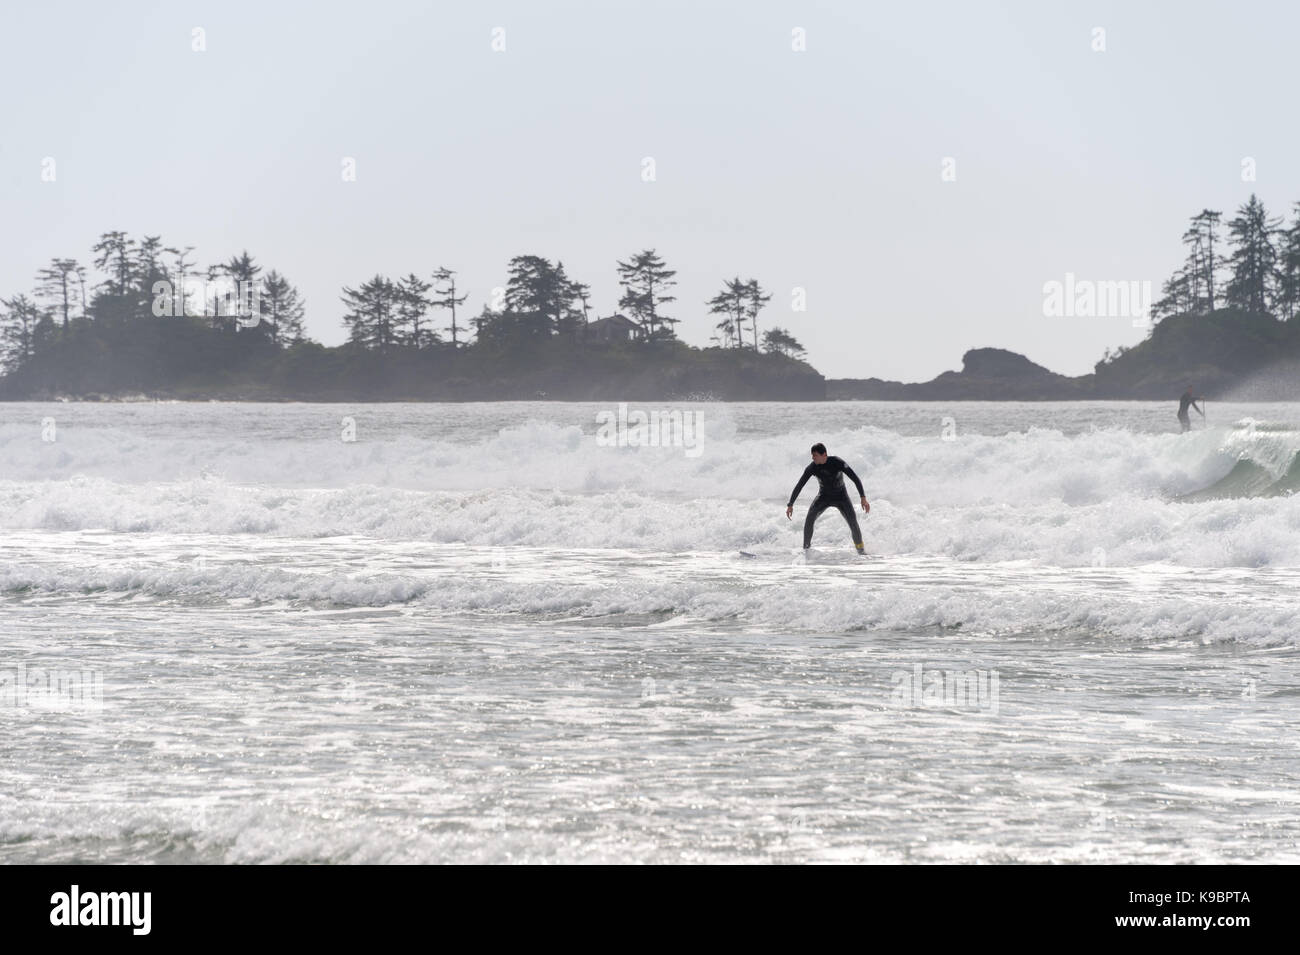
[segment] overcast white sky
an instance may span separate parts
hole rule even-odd
[[[1208,205],[1229,214],[1255,190],[1275,215],[1300,199],[1300,124],[1295,123],[1297,4],[1277,2],[888,2],[418,3],[4,2],[0,22],[0,296],[30,289],[35,271],[55,255],[88,260],[97,234],[114,228],[196,246],[201,264],[223,260],[244,248],[287,275],[307,296],[309,334],[331,345],[343,341],[339,288],[371,277],[456,268],[476,314],[515,254],[561,258],[571,276],[592,284],[598,314],[613,312],[618,295],[615,260],[652,246],[678,271],[678,334],[705,345],[715,323],[702,305],[729,276],[756,277],[775,297],[760,321],[789,328],[825,375],[922,380],[956,366],[968,347],[1005,346],[1068,375],[1089,372],[1105,348],[1141,339],[1129,318],[1044,318],[1043,283],[1054,279],[1151,280],[1155,291],[1179,261],[1186,218]],[[357,182],[342,182],[342,157],[356,158]],[[791,310],[793,287],[806,288],[807,311]],[[1254,159],[1258,181],[1242,182],[1242,158]],[[941,180],[943,157],[955,158],[956,182]],[[56,181],[41,182],[43,158],[55,158]],[[793,28],[806,30],[806,52],[792,51]],[[191,50],[194,27],[205,30],[206,52]],[[505,28],[505,52],[492,51],[493,28]],[[656,181],[642,181],[643,158],[654,157]],[[1094,27],[1105,28],[1105,52],[1093,52]]]

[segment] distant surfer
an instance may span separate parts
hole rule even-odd
[[[1203,401],[1205,396],[1193,396],[1192,390],[1189,386],[1181,396],[1178,417],[1182,432],[1187,432],[1191,429],[1190,417],[1188,411],[1189,407],[1195,408],[1204,418],[1204,409],[1196,404],[1198,400]]]
[[[787,506],[786,517],[791,519],[795,501],[810,477],[816,477],[819,483],[819,492],[810,507],[805,521],[803,535],[803,546],[805,550],[810,548],[816,519],[828,508],[835,507],[848,523],[855,546],[859,554],[865,554],[862,534],[844,483],[844,475],[848,475],[858,490],[862,510],[868,514],[870,509],[861,481],[854,471],[839,457],[828,455],[824,444],[818,443],[811,447],[812,463],[806,468],[794,489]]]

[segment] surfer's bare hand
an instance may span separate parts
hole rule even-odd
[[[861,501],[861,507],[865,513],[870,513],[870,507],[868,502],[866,498],[862,496]]]
[[[791,519],[793,511],[793,506],[787,506],[786,513],[787,519]]]

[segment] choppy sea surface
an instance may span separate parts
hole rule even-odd
[[[322,404],[0,403],[0,862],[1300,862],[1300,498],[1300,404],[1217,405],[1181,435],[1170,403],[672,403]],[[823,515],[807,558],[799,545],[809,486],[787,522],[784,503],[818,439],[861,474],[872,509],[861,521],[872,559],[857,558],[838,513]]]

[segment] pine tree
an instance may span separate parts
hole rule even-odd
[[[303,341],[303,322],[305,311],[299,291],[283,276],[273,269],[264,277],[261,289],[262,319],[269,327],[270,339],[278,345]]]
[[[749,283],[741,281],[738,276],[725,283],[722,291],[707,303],[710,313],[722,315],[723,319],[715,326],[722,334],[724,346],[740,347],[743,342],[743,323],[751,306],[751,289]]]
[[[232,257],[224,266],[223,271],[233,284],[231,292],[235,306],[233,310],[234,326],[237,331],[241,327],[256,327],[260,322],[255,304],[257,297],[255,293],[258,287],[258,279],[262,270],[245,249],[239,256]]]
[[[1229,260],[1231,276],[1224,291],[1229,306],[1260,314],[1268,314],[1276,276],[1277,254],[1274,236],[1281,219],[1269,220],[1262,203],[1252,194],[1248,202],[1239,208],[1237,215],[1228,225],[1233,247]]]
[[[525,335],[546,337],[566,327],[566,320],[571,310],[573,293],[562,266],[554,266],[547,260],[538,256],[526,255],[510,259],[509,276],[505,292],[506,312],[515,317],[518,326]]]
[[[1300,308],[1300,202],[1295,202],[1294,207],[1294,219],[1289,229],[1282,232],[1278,259],[1278,304],[1282,319],[1289,321]]]
[[[170,288],[172,293],[166,295],[166,308],[163,313],[174,312],[173,303],[174,292],[170,277],[161,258],[164,251],[160,236],[146,236],[137,247],[132,264],[132,286],[136,293],[137,307],[134,317],[141,318],[154,314],[154,308],[158,294]]]
[[[188,312],[188,291],[186,281],[194,262],[189,259],[190,253],[194,252],[194,246],[187,246],[182,249],[167,247],[163,251],[174,256],[174,268],[168,279],[172,282],[172,316],[185,316]]]
[[[347,309],[342,322],[350,331],[350,341],[382,353],[389,353],[399,342],[395,327],[396,289],[390,279],[377,275],[368,282],[361,285],[359,289],[344,287],[342,300]]]
[[[582,317],[582,323],[584,327],[590,323],[589,314],[590,308],[589,304],[590,294],[590,285],[585,283],[578,283],[576,282],[572,284],[572,291],[574,298],[579,304]]]
[[[1156,319],[1178,314],[1203,314],[1213,311],[1217,306],[1217,279],[1220,263],[1215,254],[1215,232],[1221,216],[1221,212],[1205,209],[1190,219],[1190,225],[1182,237],[1183,244],[1189,249],[1183,266],[1163,284],[1161,299],[1152,304],[1151,315]]]
[[[1191,303],[1186,311],[1201,312],[1202,290],[1201,286],[1204,269],[1205,254],[1203,248],[1203,238],[1198,229],[1194,227],[1184,233],[1182,241],[1189,249],[1188,257],[1184,268],[1177,273],[1180,277],[1181,294]]]
[[[258,279],[263,270],[246,250],[226,261],[210,267],[206,272],[209,284],[208,299],[202,312],[210,317],[212,327],[229,332],[236,332],[242,327],[255,327],[261,322],[257,300],[259,289]]]
[[[501,312],[494,311],[485,303],[479,315],[470,320],[470,324],[474,328],[477,345],[491,344],[508,338],[508,316]]]
[[[668,270],[654,249],[639,252],[628,262],[617,261],[620,285],[625,289],[618,306],[624,310],[645,329],[647,340],[674,337],[673,327],[679,321],[662,313],[659,307],[677,299],[665,292],[675,285],[676,270]]]
[[[571,339],[579,335],[586,322],[586,312],[575,305],[579,298],[579,290],[588,288],[570,280],[561,261],[557,261],[554,279],[556,284],[555,291],[557,311],[556,316],[556,332]]]
[[[441,267],[433,273],[434,284],[443,284],[447,287],[434,289],[435,297],[431,302],[432,307],[449,309],[451,321],[450,328],[453,349],[460,346],[456,316],[456,307],[464,303],[469,294],[456,297],[455,271]]]
[[[91,249],[97,254],[93,265],[107,276],[97,287],[89,310],[96,320],[114,325],[123,325],[138,316],[149,305],[134,282],[136,275],[136,242],[120,230],[102,234],[99,241]]]
[[[765,332],[763,338],[764,350],[769,353],[777,353],[791,357],[799,357],[805,353],[805,348],[784,329],[779,327],[775,327]]]
[[[134,269],[134,261],[136,244],[134,240],[128,238],[124,232],[115,231],[102,234],[99,241],[91,248],[97,255],[94,261],[95,267],[107,273],[109,277],[103,285],[110,294],[117,297],[124,297],[128,294]]]
[[[61,316],[61,329],[67,331],[72,307],[76,299],[76,290],[74,286],[79,273],[84,271],[75,259],[56,259],[51,260],[50,265],[38,272],[38,289],[37,294],[51,301]]]
[[[395,291],[397,302],[397,323],[399,335],[405,342],[418,350],[436,343],[439,338],[433,329],[420,326],[431,303],[427,296],[432,286],[412,272],[396,284]]]
[[[753,331],[753,340],[755,352],[759,349],[757,317],[763,306],[770,301],[772,296],[763,290],[757,280],[751,279],[746,286],[747,301],[746,306],[746,315],[750,319]]]
[[[1194,311],[1194,301],[1186,271],[1179,270],[1162,285],[1162,297],[1151,305],[1151,315],[1154,320],[1180,314],[1188,314]]]
[[[1216,307],[1216,276],[1218,265],[1214,253],[1215,229],[1218,225],[1221,217],[1221,212],[1205,209],[1192,219],[1193,228],[1197,235],[1202,253],[1203,269],[1201,275],[1205,285],[1208,311],[1213,312]],[[1196,284],[1200,285],[1200,278]]]
[[[0,306],[5,307],[0,332],[0,356],[6,369],[12,371],[20,367],[35,354],[38,337],[38,326],[44,317],[48,322],[48,313],[22,294],[7,300],[0,299]]]

